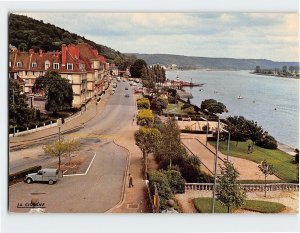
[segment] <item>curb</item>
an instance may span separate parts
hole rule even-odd
[[[123,203],[125,199],[126,194],[125,193],[125,189],[126,185],[127,175],[129,167],[130,160],[131,154],[130,150],[123,146],[118,144],[116,141],[116,139],[115,138],[112,142],[116,145],[124,149],[128,152],[127,157],[126,169],[124,173],[123,184],[121,196],[120,200],[115,206],[104,212],[105,213],[112,213],[113,210],[121,206]]]

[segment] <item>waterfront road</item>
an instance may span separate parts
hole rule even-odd
[[[85,124],[80,130],[63,136],[70,138],[80,138],[82,146],[80,150],[96,153],[95,158],[86,176],[74,176],[64,177],[54,185],[34,183],[29,185],[25,183],[18,183],[9,187],[9,210],[15,212],[25,212],[28,210],[16,208],[17,203],[23,203],[30,202],[31,198],[39,198],[39,202],[45,202],[46,208],[46,212],[104,212],[110,209],[116,205],[121,201],[128,161],[128,151],[122,147],[115,144],[114,140],[124,135],[126,128],[131,125],[136,109],[133,95],[133,91],[128,82],[118,82],[118,86],[114,95],[111,95],[103,111]],[[10,167],[10,173],[30,166],[39,164],[45,167],[52,159],[43,154],[42,145],[36,145],[27,149],[11,152]],[[125,97],[126,92],[131,96]],[[127,86],[128,90],[124,90]]]

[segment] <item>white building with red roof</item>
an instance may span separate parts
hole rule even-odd
[[[56,71],[64,78],[68,79],[72,85],[73,93],[73,107],[80,107],[88,102],[88,100],[101,94],[104,90],[105,84],[108,80],[109,72],[106,68],[105,58],[97,53],[99,52],[86,43],[81,43],[77,45],[72,44],[68,45],[62,44],[61,51],[43,52],[41,49],[38,53],[31,49],[27,52],[22,52],[15,49],[10,49],[9,54],[9,73],[17,74],[19,77],[25,81],[25,86],[24,90],[26,94],[31,94],[33,86],[37,77],[44,76],[47,71]]]

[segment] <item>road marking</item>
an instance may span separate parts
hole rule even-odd
[[[94,154],[93,158],[90,163],[85,173],[77,174],[63,175],[63,177],[79,176],[87,175],[88,172],[95,158],[96,154],[96,152],[94,152]],[[68,171],[66,169],[66,171],[64,173]]]

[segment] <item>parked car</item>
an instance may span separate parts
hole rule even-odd
[[[128,90],[128,87],[125,87],[125,90]]]
[[[33,173],[27,174],[24,180],[25,182],[29,184],[33,182],[46,182],[51,185],[58,180],[58,169],[49,168],[45,168],[40,170],[36,173]]]
[[[110,93],[110,95],[113,95],[115,92],[113,89]]]
[[[133,83],[132,86],[137,86],[137,83]]]
[[[128,92],[126,95],[125,93],[125,97],[129,97],[129,96]]]

